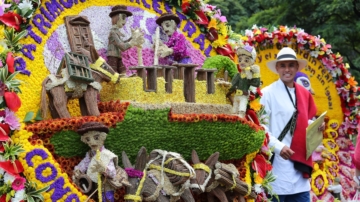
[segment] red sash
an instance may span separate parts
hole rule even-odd
[[[312,164],[313,164],[311,156],[306,161],[306,129],[308,125],[308,120],[314,117],[316,114],[317,109],[312,96],[304,87],[298,84],[294,83],[296,91],[296,98],[298,114],[297,119],[296,125],[292,141],[290,148],[295,152],[290,159],[293,161],[301,163],[306,165],[312,168]]]

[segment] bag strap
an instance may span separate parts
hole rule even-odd
[[[286,85],[284,83],[285,88],[292,103],[295,109],[295,110],[292,116],[280,134],[278,138],[279,141],[282,141],[289,130],[290,130],[290,134],[293,135],[295,129],[298,112],[297,111],[297,103],[295,99],[295,102],[294,102]],[[295,89],[294,90],[295,96],[296,98],[296,89]],[[295,85],[294,87],[295,88]]]

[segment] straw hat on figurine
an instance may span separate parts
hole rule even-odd
[[[128,16],[126,17],[132,16],[132,13],[129,11],[128,11],[126,6],[121,5],[117,5],[112,8],[110,13],[109,16],[112,17],[117,14],[121,14],[119,13],[125,14]]]
[[[78,130],[77,131],[78,134],[83,135],[88,132],[91,131],[96,131],[108,133],[109,132],[109,128],[103,124],[99,122],[89,122],[82,124]]]
[[[177,16],[173,14],[169,13],[165,13],[163,14],[157,18],[156,22],[160,27],[162,23],[163,22],[169,20],[174,20],[177,25],[180,23],[180,18]]]
[[[276,68],[276,63],[280,61],[297,61],[299,65],[299,67],[298,71],[300,71],[305,67],[307,66],[307,60],[303,59],[298,59],[296,54],[294,50],[288,47],[285,47],[281,49],[277,55],[277,58],[274,60],[267,62],[267,65],[270,70],[275,73],[278,74]]]

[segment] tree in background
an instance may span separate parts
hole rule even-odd
[[[251,0],[228,1],[220,0],[209,0],[208,3],[216,6],[221,9],[223,15],[227,16],[229,23],[235,32],[241,32],[241,30],[250,29],[255,23],[259,26],[264,26],[270,28],[273,26],[280,25],[296,26],[303,29],[308,33],[325,39],[327,43],[332,45],[332,51],[335,53],[339,52],[344,58],[344,62],[349,63],[351,73],[356,77],[358,82],[360,82],[360,39],[359,35],[360,31],[360,0],[301,0],[297,1],[287,0]]]

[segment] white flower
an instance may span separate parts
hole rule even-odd
[[[15,177],[7,173],[5,173],[4,176],[4,183],[10,184],[10,186],[15,179]]]
[[[253,33],[252,30],[245,30],[245,35],[251,38],[253,37]]]
[[[263,192],[262,185],[260,184],[255,184],[254,187],[254,191],[258,194],[259,194]]]
[[[32,2],[29,0],[23,0],[23,2],[18,5],[18,7],[21,11],[21,12],[23,15],[27,13],[28,11],[33,9]],[[31,17],[31,16],[32,15],[28,16]]]
[[[20,189],[22,190],[18,190],[15,194],[14,198],[11,199],[11,202],[19,202],[25,199],[25,189]]]
[[[254,24],[251,29],[259,29],[257,25],[255,24]]]

